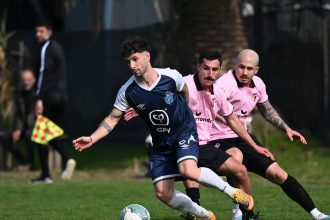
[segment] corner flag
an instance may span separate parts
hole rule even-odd
[[[34,128],[32,132],[31,140],[35,142],[43,145],[47,145],[49,141],[53,139],[62,135],[63,135],[64,132],[62,128],[61,128],[49,119],[41,115],[38,115],[35,123]]]

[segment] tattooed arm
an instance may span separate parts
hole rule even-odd
[[[80,151],[80,152],[87,148],[91,147],[93,144],[104,137],[109,134],[118,123],[123,113],[119,110],[115,108],[113,108],[113,109],[109,115],[101,122],[99,126],[93,134],[89,136],[83,136],[74,140],[73,139],[73,144],[76,150]]]
[[[292,142],[294,137],[298,137],[303,144],[307,144],[307,143],[304,137],[298,132],[291,129],[284,121],[270,103],[269,101],[264,102],[266,103],[261,103],[257,104],[257,107],[259,111],[266,120],[275,126],[285,131],[290,140],[291,140]]]

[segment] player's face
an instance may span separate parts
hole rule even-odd
[[[221,64],[219,60],[213,60],[203,59],[203,61],[199,64],[197,66],[198,75],[200,83],[203,89],[207,90],[207,89],[211,88],[215,80],[219,78],[220,76]]]
[[[258,72],[259,68],[253,60],[248,58],[248,56],[237,61],[235,68],[235,73],[237,78],[242,85],[247,87],[251,85],[250,84],[254,75]]]
[[[145,51],[140,53],[139,52],[131,54],[131,55],[126,58],[126,60],[130,69],[131,69],[133,73],[136,77],[143,76],[146,71],[147,71],[150,61],[150,53]]]
[[[39,26],[37,27],[36,28],[36,37],[38,41],[39,42],[41,43],[47,40],[51,37],[52,33],[52,30],[47,28],[48,27],[43,26]]]
[[[33,72],[29,70],[26,70],[21,73],[21,82],[23,86],[24,90],[28,91],[29,90],[32,88],[35,82],[35,78]]]

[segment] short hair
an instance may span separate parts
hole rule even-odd
[[[140,53],[146,51],[150,52],[151,50],[151,48],[148,41],[145,39],[139,36],[134,36],[136,37],[130,37],[125,40],[121,45],[122,50],[121,55],[123,58],[127,58],[129,56],[134,53]]]
[[[46,19],[42,19],[38,21],[37,21],[35,25],[35,27],[46,27],[48,29],[53,30],[53,24],[50,20]]]
[[[201,64],[203,61],[203,59],[212,60],[219,60],[221,66],[223,59],[222,61],[222,56],[219,51],[215,50],[205,50],[201,52],[198,59],[198,63]]]

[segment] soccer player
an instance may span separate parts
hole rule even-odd
[[[222,56],[218,51],[210,50],[205,50],[200,54],[197,67],[197,74],[185,76],[184,79],[189,91],[189,106],[193,113],[197,126],[199,145],[199,152],[198,165],[202,167],[207,167],[215,172],[219,172],[233,180],[239,188],[250,194],[251,192],[251,187],[245,166],[241,164],[224,151],[210,144],[212,128],[212,121],[216,120],[217,115],[220,114],[234,131],[254,148],[256,152],[259,152],[267,157],[274,159],[272,154],[265,148],[259,147],[252,139],[241,122],[233,112],[233,106],[228,102],[226,98],[220,90],[213,90],[213,83],[219,78],[221,72]],[[187,195],[195,202],[199,204],[199,184],[192,181],[185,181]],[[125,120],[129,120],[136,115],[130,109],[125,115]],[[242,152],[236,149],[232,148],[228,150],[231,154],[237,154]]]
[[[153,147],[151,157],[151,168],[152,180],[154,184],[155,193],[158,199],[170,207],[181,211],[194,214],[200,219],[216,219],[215,215],[211,212],[195,203],[186,195],[174,189],[174,180],[179,177],[185,178],[199,182],[223,192],[237,202],[247,209],[253,208],[253,198],[241,190],[232,187],[211,170],[205,167],[197,168],[198,148],[198,139],[196,125],[193,115],[186,102],[189,96],[187,88],[181,75],[176,70],[152,68],[150,61],[150,47],[148,43],[145,39],[138,37],[126,39],[122,45],[122,55],[126,61],[133,75],[121,88],[118,92],[114,107],[109,115],[103,120],[98,128],[89,136],[83,136],[73,140],[74,148],[80,152],[90,147],[99,140],[109,134],[117,124],[124,112],[131,106],[138,113],[148,126],[153,139]]]
[[[296,136],[303,144],[307,144],[305,138],[299,133],[291,129],[283,120],[269,102],[266,91],[266,87],[262,80],[256,75],[259,69],[258,65],[259,57],[255,51],[247,49],[240,52],[237,57],[235,67],[219,78],[215,85],[216,90],[222,91],[226,96],[229,101],[234,107],[234,112],[241,120],[246,127],[246,120],[256,105],[264,118],[273,125],[285,131],[288,137],[292,141]],[[214,145],[224,150],[227,150],[234,146],[241,150],[243,157],[243,163],[249,171],[257,174],[280,186],[287,196],[297,203],[315,219],[320,220],[329,220],[330,216],[320,212],[315,206],[309,195],[303,187],[295,178],[291,176],[275,161],[257,152],[248,146],[246,142],[241,138],[222,120],[218,120],[213,122],[213,130],[211,136]],[[253,137],[255,142],[259,143],[257,139]]]

